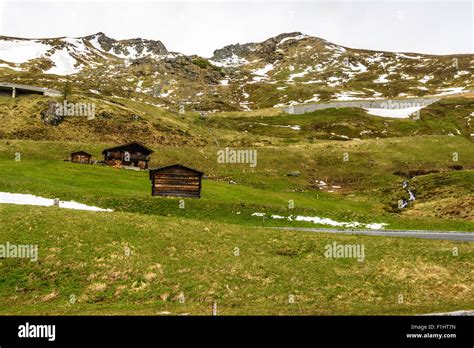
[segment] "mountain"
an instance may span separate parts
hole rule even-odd
[[[3,66],[19,71],[40,69],[47,74],[67,75],[80,73],[86,67],[94,68],[102,64],[108,64],[118,59],[131,60],[147,57],[152,57],[157,60],[169,56],[173,56],[160,41],[156,41],[140,39],[116,40],[108,37],[101,33],[80,38],[63,37],[48,39],[28,39],[0,36],[0,46],[1,52],[0,59],[4,61]]]
[[[442,95],[473,89],[474,55],[434,55],[386,52],[349,48],[297,32],[281,34],[258,43],[234,44],[215,50],[212,57],[208,59],[194,55],[189,56],[174,52],[169,52],[161,41],[139,39],[115,40],[102,33],[76,38],[28,39],[0,36],[0,79],[3,81],[37,85],[39,80],[44,87],[61,88],[66,78],[73,82],[74,91],[82,94],[126,97],[167,108],[177,109],[181,105],[188,109],[203,110],[247,110],[333,100],[379,99],[390,97],[421,97],[431,95]]]

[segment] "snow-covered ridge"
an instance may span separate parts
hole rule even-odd
[[[52,47],[51,45],[45,44],[37,40],[14,40],[0,39],[0,59],[8,62],[20,64],[40,57],[47,53]]]
[[[92,52],[84,43],[83,39],[79,38],[69,38],[67,37],[58,39],[61,43],[53,45],[49,43],[49,40],[29,39],[14,40],[0,39],[0,59],[18,65],[23,64],[36,59],[43,58],[48,59],[52,62],[53,66],[44,73],[63,75],[67,75],[79,72],[82,68],[77,59],[79,57],[85,57]],[[15,70],[23,70],[20,66]]]
[[[308,37],[308,35],[302,34],[300,35],[299,35],[291,37],[286,37],[282,39],[278,44],[277,42],[277,46],[281,45],[286,42],[289,41],[297,41]]]
[[[71,37],[64,37],[52,39],[22,39],[0,38],[0,59],[11,64],[15,64],[15,70],[25,70],[27,67],[19,67],[19,65],[38,59],[49,59],[52,63],[52,67],[44,72],[48,74],[67,75],[78,73],[87,65],[94,67],[100,59],[107,59],[111,55],[126,60],[131,60],[146,57],[150,57],[155,59],[174,58],[180,54],[168,52],[164,46],[158,41],[154,41],[138,39],[123,42],[110,39],[101,34],[97,34],[92,36],[75,38]],[[100,38],[110,44],[111,48],[106,51],[99,41]],[[159,54],[155,52],[164,53]]]

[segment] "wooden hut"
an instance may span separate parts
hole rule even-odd
[[[179,164],[172,165],[150,170],[149,174],[152,186],[152,196],[162,196],[189,197],[200,198],[201,194],[202,180],[203,173],[194,169],[189,168]]]
[[[130,166],[137,167],[141,169],[147,169],[150,158],[149,157],[154,151],[147,147],[137,142],[132,142],[127,144],[105,149],[101,152],[104,156],[104,161],[107,165],[119,167],[122,166]]]
[[[90,164],[92,155],[84,151],[79,151],[71,153],[71,162],[85,164]]]

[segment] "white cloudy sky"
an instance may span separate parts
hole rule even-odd
[[[211,56],[214,49],[230,44],[260,41],[283,32],[299,31],[350,47],[392,51],[401,51],[439,54],[456,53],[474,53],[474,21],[474,6],[471,0],[459,1],[427,1],[423,0],[399,2],[390,0],[372,1],[333,1],[327,2],[315,0],[295,1],[273,1],[269,0],[249,1],[201,1],[197,0],[179,1],[92,1],[0,0],[0,35],[23,37],[83,36],[101,31],[114,38],[121,39],[138,37],[161,40],[169,50],[190,54],[197,54],[207,57]]]

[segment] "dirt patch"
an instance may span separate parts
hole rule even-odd
[[[50,301],[58,297],[59,293],[58,294],[57,290],[54,290],[52,293],[45,295],[41,298],[41,301],[46,302]]]
[[[416,170],[398,171],[397,171],[392,174],[408,178],[410,179],[416,176],[426,175],[434,173],[439,173],[440,171],[441,170],[433,169],[414,169]]]
[[[107,288],[107,285],[104,283],[92,283],[87,289],[90,291],[96,292],[103,291]]]
[[[438,265],[421,261],[415,261],[414,263],[408,262],[404,262],[399,265],[390,265],[384,262],[379,268],[379,272],[385,276],[400,281],[407,281],[411,282],[426,281],[437,281],[450,278],[450,274],[449,270]]]

